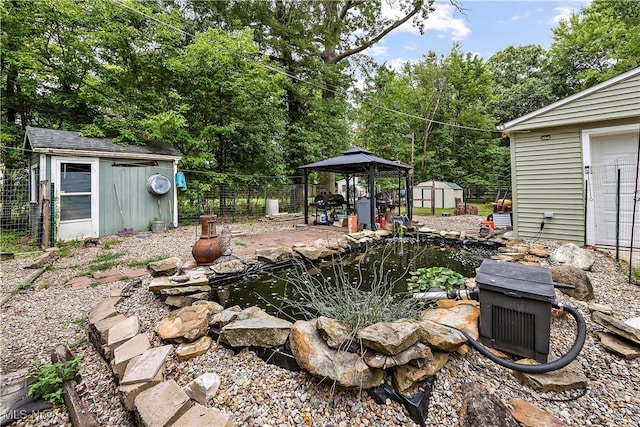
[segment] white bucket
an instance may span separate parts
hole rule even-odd
[[[280,213],[279,212],[279,200],[277,199],[268,199],[267,202],[266,211],[266,215],[271,215]]]

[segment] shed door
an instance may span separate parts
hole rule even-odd
[[[590,188],[593,207],[594,244],[605,246],[615,246],[617,232],[619,236],[618,240],[620,247],[630,247],[630,242],[634,192],[636,173],[636,155],[638,136],[638,132],[591,136],[591,153],[593,172]],[[620,171],[620,193],[619,210],[617,206],[617,193],[618,171]]]
[[[64,240],[81,239],[85,236],[98,237],[98,159],[90,159],[53,157],[52,162],[52,180],[55,186],[58,221],[57,239]]]

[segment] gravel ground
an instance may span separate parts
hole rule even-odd
[[[128,283],[118,282],[75,291],[63,285],[70,279],[86,272],[91,261],[104,252],[122,254],[116,261],[122,265],[159,256],[188,257],[198,229],[191,225],[145,238],[103,238],[101,247],[73,248],[71,255],[59,259],[28,289],[14,294],[4,303],[0,317],[0,363],[2,374],[30,366],[35,359],[49,363],[51,350],[59,343],[68,343],[83,359],[78,393],[103,426],[134,426],[132,415],[121,406],[109,366],[86,341],[86,313],[101,300]],[[234,353],[222,347],[214,347],[206,354],[186,362],[169,361],[166,375],[183,385],[204,372],[217,372],[221,378],[221,385],[213,405],[231,414],[236,425],[247,425],[250,418],[259,426],[415,426],[402,406],[392,401],[377,406],[365,392],[336,390],[304,373],[293,373],[265,363],[251,352]],[[555,415],[570,426],[640,426],[640,359],[628,361],[606,352],[592,332],[603,329],[588,319],[587,304],[558,293],[558,301],[577,307],[587,319],[588,333],[586,344],[576,361],[589,379],[588,388],[583,396],[572,393],[538,393],[514,379],[509,371],[494,364],[473,351],[464,356],[453,354],[435,380],[426,424],[430,426],[457,426],[463,385],[467,381],[475,381],[506,403],[513,397],[525,399]],[[629,285],[607,253],[595,251],[596,263],[589,274],[596,294],[595,302],[611,306],[618,319],[640,316],[640,287]],[[146,289],[146,284],[118,306],[127,315],[138,314],[142,331],[146,332],[154,345],[161,344],[152,330],[170,310]],[[476,233],[481,216],[423,217],[415,218],[429,228]],[[14,291],[31,271],[22,269],[30,260],[20,258],[1,262],[0,290],[5,293]],[[573,340],[575,329],[571,320],[562,318],[552,321],[552,352],[565,351]],[[66,409],[58,408],[30,416],[14,424],[20,426],[70,425]],[[292,223],[257,222],[252,224],[232,224],[229,228],[250,234],[294,227]],[[554,249],[558,242],[536,242]]]

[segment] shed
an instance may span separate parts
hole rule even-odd
[[[359,147],[353,147],[338,156],[302,166],[304,177],[305,223],[308,224],[309,206],[307,202],[309,198],[308,191],[308,173],[311,171],[339,173],[344,175],[346,180],[346,195],[351,194],[350,186],[351,178],[357,176],[364,177],[368,182],[368,196],[352,202],[347,196],[347,208],[357,207],[358,213],[358,222],[367,225],[371,231],[376,228],[374,220],[377,214],[375,186],[375,176],[398,177],[398,187],[404,186],[405,191],[411,187],[411,182],[413,178],[413,167],[399,161],[392,161],[375,156],[372,152]],[[410,200],[410,192],[406,191],[407,195],[406,200],[405,221],[410,223],[412,216],[412,206]],[[398,212],[400,217],[401,207],[398,202]],[[402,193],[399,188],[398,194]],[[404,176],[404,182],[401,181]]]
[[[514,232],[516,237],[554,239],[592,245],[629,247],[638,167],[638,154],[640,123],[640,71],[639,67],[497,127],[510,137],[511,156]]]
[[[148,229],[152,220],[164,220],[167,226],[177,226],[177,191],[174,181],[181,154],[174,148],[165,143],[154,141],[144,145],[126,146],[116,144],[107,138],[84,137],[72,131],[26,127],[25,147],[30,169],[31,201],[32,211],[42,211],[45,207],[42,202],[50,198],[55,211],[55,240],[75,240],[88,236],[97,237],[114,234],[123,230],[143,231]]]
[[[413,187],[413,206],[427,208],[456,208],[456,198],[461,202],[463,201],[463,188],[453,182],[437,181],[432,180],[419,183]]]

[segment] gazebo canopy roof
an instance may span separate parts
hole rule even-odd
[[[374,155],[369,151],[358,147],[354,147],[342,152],[342,155],[320,161],[302,166],[300,169],[347,174],[353,174],[368,173],[370,165],[374,165],[376,169],[376,173],[385,172],[394,172],[398,174],[403,172],[408,173],[413,167],[399,161],[391,161]]]

